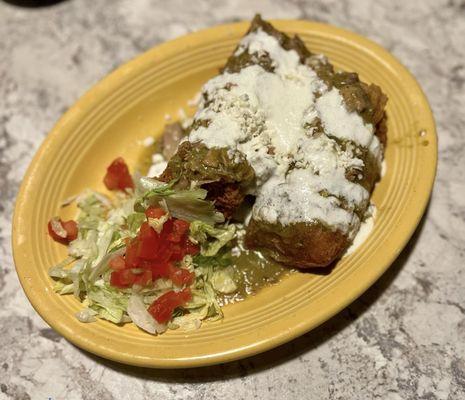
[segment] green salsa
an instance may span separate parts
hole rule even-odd
[[[232,257],[232,267],[234,271],[234,280],[237,286],[237,290],[231,294],[218,294],[219,301],[222,305],[243,300],[248,296],[256,293],[262,288],[279,282],[281,278],[294,271],[263,256],[260,252],[246,249],[241,251],[240,255]]]

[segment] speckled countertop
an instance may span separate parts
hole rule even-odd
[[[271,399],[465,399],[465,135],[465,4],[464,0],[394,1],[255,1],[71,0],[49,8],[39,9],[20,9],[0,2],[0,399],[45,399]],[[383,277],[356,302],[319,328],[288,344],[259,356],[222,366],[183,371],[146,370],[115,364],[79,350],[50,329],[33,310],[20,287],[12,262],[10,229],[14,200],[23,175],[36,149],[59,116],[91,85],[121,63],[156,44],[191,31],[225,22],[250,18],[257,10],[268,18],[302,18],[327,22],[358,32],[378,42],[391,51],[417,76],[431,103],[438,126],[440,163],[433,196],[426,215],[406,249]]]

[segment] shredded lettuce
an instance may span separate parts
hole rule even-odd
[[[142,329],[152,334],[163,333],[167,328],[198,329],[203,321],[221,319],[223,315],[218,300],[218,293],[232,293],[236,288],[232,274],[229,244],[236,234],[235,226],[231,224],[222,226],[214,224],[224,221],[223,215],[217,212],[211,202],[206,200],[206,190],[199,188],[184,190],[174,190],[172,181],[167,184],[148,178],[140,178],[136,183],[136,188],[134,192],[117,195],[113,201],[93,191],[87,191],[76,198],[79,213],[77,217],[79,229],[78,238],[68,245],[68,258],[49,269],[49,275],[55,280],[54,291],[63,295],[72,294],[83,303],[84,308],[75,315],[82,322],[89,323],[101,318],[117,324],[132,322]],[[130,289],[119,289],[110,285],[111,270],[108,265],[113,256],[124,254],[127,238],[135,238],[142,223],[147,220],[144,212],[151,204],[166,208],[167,214],[157,219],[148,218],[148,222],[159,234],[169,216],[190,221],[190,239],[201,246],[201,254],[194,257],[186,255],[179,265],[195,273],[195,280],[191,286],[192,298],[184,307],[175,310],[172,320],[166,325],[157,323],[147,311],[148,305],[169,290],[180,290],[168,279],[157,279],[147,287],[134,286]]]
[[[169,328],[174,329],[181,328],[185,330],[194,330],[200,328],[202,321],[206,319],[208,315],[209,308],[208,304],[204,306],[197,309],[190,309],[188,314],[181,315],[179,316],[175,316],[170,324]]]
[[[88,288],[87,295],[87,299],[89,303],[89,308],[97,312],[100,317],[115,323],[123,323],[123,317],[128,305],[129,294],[117,290],[106,284],[101,285],[94,285]]]
[[[192,221],[199,220],[208,224],[213,224],[225,221],[223,215],[215,210],[213,203],[205,200],[207,194],[206,190],[198,188],[199,189],[180,191],[170,196],[165,199],[168,210],[174,217],[188,221]]]
[[[71,283],[66,283],[62,280],[55,282],[54,287],[53,285],[53,290],[58,293],[63,295],[66,294],[72,294],[74,291],[74,285],[71,281]]]
[[[225,227],[215,227],[200,221],[193,221],[190,225],[190,236],[193,241],[201,244],[201,254],[205,256],[215,256],[219,250],[234,238],[236,230],[234,225],[229,225]]]
[[[213,281],[215,274],[231,265],[230,250],[222,249],[214,256],[197,255],[191,260],[196,277],[192,300],[185,306],[190,312],[199,315],[206,315],[201,319],[215,320],[223,318],[223,314],[217,298],[217,293],[221,291],[214,288]],[[176,319],[180,322],[185,321],[182,319]],[[193,322],[189,319],[184,319],[187,321]]]
[[[176,182],[175,180],[168,183],[162,182],[157,180],[153,178],[145,177],[141,177],[137,182],[137,191],[143,194],[143,197],[148,198],[154,196],[167,196],[171,195],[175,193],[173,187]]]
[[[145,214],[143,213],[138,212],[134,212],[130,214],[129,214],[127,218],[127,225],[128,229],[131,233],[136,234],[145,219]]]
[[[220,269],[225,268],[232,264],[231,253],[226,249],[222,249],[213,257],[209,256],[205,256],[200,254],[193,257],[192,262],[194,266],[196,275],[207,276],[210,282],[212,275],[214,271]]]
[[[77,204],[80,211],[77,218],[79,226],[78,238],[70,243],[68,250],[69,256],[61,263],[49,269],[49,275],[57,280],[53,289],[62,294],[72,293],[79,299],[88,299],[94,297],[91,308],[98,312],[99,316],[115,321],[121,322],[123,316],[107,300],[104,304],[96,300],[96,292],[105,293],[105,289],[95,286],[96,281],[108,270],[108,261],[113,255],[124,253],[124,238],[129,236],[126,228],[128,211],[126,198],[116,205],[111,203],[103,196],[91,191],[87,191],[78,197]],[[68,265],[75,261],[70,269]],[[133,208],[134,200],[130,200]]]
[[[76,318],[81,322],[86,323],[95,322],[97,319],[94,317],[99,314],[95,311],[91,309],[87,308],[81,310],[75,314]]]
[[[109,200],[103,196],[92,191],[86,191],[77,198],[77,205],[80,210],[78,218],[79,230],[83,231],[91,229],[95,230],[98,227],[98,223],[103,220],[109,208]]]
[[[160,182],[152,178],[142,177],[138,187],[145,190],[142,195],[136,203],[136,211],[144,210],[150,205],[155,205],[159,206],[162,204],[173,217],[189,221],[199,220],[205,223],[212,225],[223,222],[225,218],[220,212],[216,211],[212,202],[205,200],[207,195],[207,190],[200,188],[195,188],[187,190],[174,190],[173,187],[174,182],[166,183]]]
[[[117,255],[122,255],[124,252],[124,248],[122,248],[118,250],[111,253],[105,253],[101,259],[97,258],[96,262],[94,262],[93,267],[90,272],[88,276],[88,280],[93,283],[94,282],[104,273],[109,269],[108,264],[111,258]]]
[[[68,254],[73,257],[78,258],[95,259],[98,255],[98,245],[97,247],[98,231],[95,229],[91,229],[81,235],[75,240],[71,242],[68,248]]]
[[[69,271],[66,267],[70,264],[75,260],[73,257],[68,257],[63,260],[63,261],[49,269],[49,276],[60,279],[69,278]]]
[[[221,293],[228,294],[234,293],[237,289],[237,285],[234,281],[234,272],[230,266],[223,269],[218,270],[214,271],[211,280],[212,287],[217,291]]]

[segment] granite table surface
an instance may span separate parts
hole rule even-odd
[[[54,6],[38,9],[19,8],[0,2],[0,400],[9,399],[269,399],[465,399],[465,14],[464,0],[395,1],[270,1],[258,1],[69,0]],[[409,244],[392,266],[375,285],[349,307],[320,327],[298,339],[262,355],[221,366],[190,370],[149,370],[125,366],[98,358],[75,347],[47,326],[30,305],[21,288],[13,266],[11,246],[11,218],[16,194],[24,173],[34,153],[59,116],[89,87],[121,63],[163,41],[212,25],[249,18],[258,10],[267,18],[299,18],[327,22],[363,34],[387,48],[414,73],[427,95],[435,114],[439,138],[439,167],[433,195],[424,218]]]

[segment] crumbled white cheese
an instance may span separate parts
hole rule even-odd
[[[153,145],[155,141],[154,137],[150,136],[149,136],[145,138],[141,141],[141,144],[145,147],[149,147]]]
[[[161,153],[156,153],[152,155],[152,164],[149,169],[147,176],[152,177],[157,177],[162,174],[164,170],[165,170],[167,165],[167,162]]]
[[[193,120],[192,118],[187,118],[185,119],[181,122],[182,129],[186,129],[192,124]]]
[[[234,257],[239,257],[241,254],[241,250],[239,246],[233,246],[235,247],[231,248],[231,255]]]
[[[332,139],[325,135],[321,135],[311,139],[304,139],[299,144],[299,152],[294,157],[296,168],[310,168],[316,174],[327,177],[331,176],[336,171],[340,172],[350,168],[362,170],[364,165],[363,161],[355,156],[354,150],[351,146],[347,146],[343,151],[338,144]]]
[[[199,105],[201,97],[201,92],[197,92],[193,98],[188,100],[187,103],[188,106],[191,107],[195,107]]]
[[[181,121],[185,120],[186,118],[187,120],[187,115],[184,109],[183,108],[179,108],[178,111],[178,116]]]

